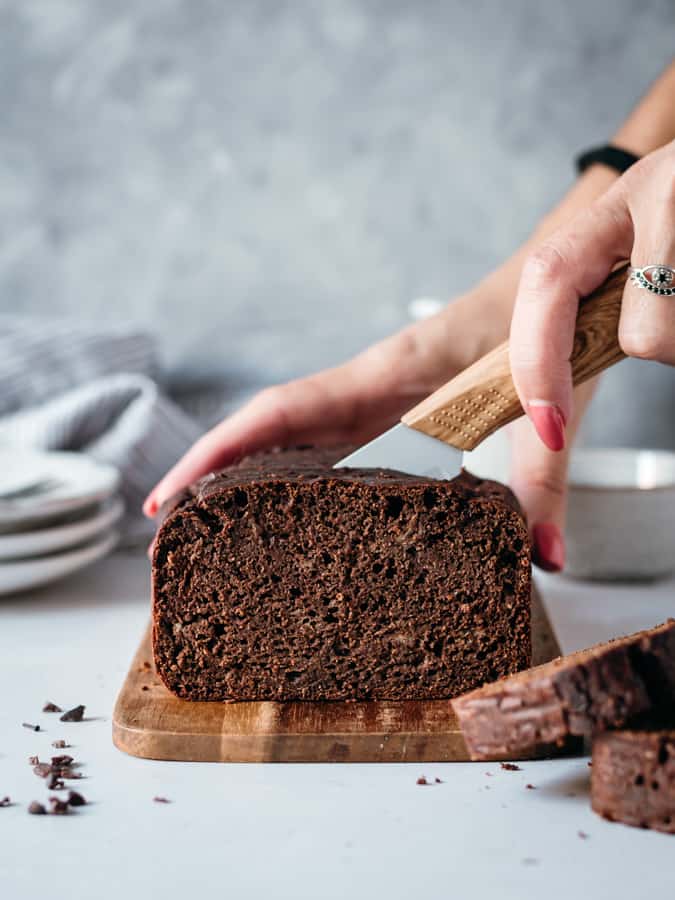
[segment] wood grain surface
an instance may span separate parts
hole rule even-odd
[[[460,731],[448,700],[383,702],[248,702],[234,703],[185,701],[172,696],[154,671],[149,627],[137,652],[117,700],[113,715],[113,740],[116,746],[129,754],[152,759],[227,762],[405,762],[466,761],[468,756]],[[538,663],[554,658],[560,651],[540,600],[535,594],[533,598],[533,662]],[[532,758],[550,755],[550,748],[540,748]]]
[[[524,414],[511,377],[508,342],[504,342],[424,400],[401,418],[403,423],[462,450],[473,450],[485,437]],[[623,293],[628,269],[624,266],[614,272],[600,288],[581,302],[577,318],[573,350],[570,358],[574,384],[582,383],[625,357],[618,344],[618,326]]]

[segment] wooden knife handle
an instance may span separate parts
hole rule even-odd
[[[496,430],[521,416],[524,412],[517,395],[510,371],[508,342],[504,342],[421,402],[401,418],[403,423],[460,449],[470,451]],[[612,273],[602,286],[580,303],[571,362],[574,385],[582,383],[626,357],[618,344],[618,326],[623,292],[629,267],[625,266]]]

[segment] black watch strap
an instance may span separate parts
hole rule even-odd
[[[615,170],[621,174],[641,159],[634,154],[621,148],[611,144],[607,144],[599,147],[593,148],[584,152],[575,159],[577,171],[581,174],[592,165],[598,163],[603,164]]]

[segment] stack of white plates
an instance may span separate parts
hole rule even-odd
[[[104,556],[116,545],[119,536],[115,526],[123,512],[123,503],[115,493],[119,484],[119,475],[116,469],[78,453],[49,452],[0,451],[0,594],[6,594],[45,584],[62,577]]]

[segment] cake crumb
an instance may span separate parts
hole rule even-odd
[[[511,771],[521,771],[521,767],[515,763],[507,762],[501,762],[500,766],[502,770]]]
[[[583,830],[579,830],[577,833],[579,838],[584,840],[588,839],[589,835],[585,832]]]
[[[164,804],[168,804],[171,802],[168,798],[161,796],[156,796],[153,798],[153,802]]]
[[[421,786],[425,786],[429,784],[429,783],[425,776],[423,775],[419,777],[418,777],[416,781],[416,784]]]
[[[524,787],[529,790],[535,790],[536,788],[536,786],[530,783],[529,783]]]

